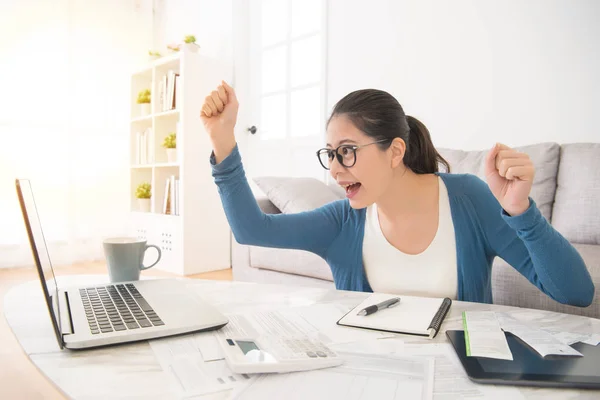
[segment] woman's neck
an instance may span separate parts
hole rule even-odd
[[[404,218],[408,215],[420,214],[431,211],[432,202],[438,203],[438,199],[439,189],[437,181],[437,176],[434,174],[417,174],[407,168],[394,174],[388,190],[377,200],[377,206],[379,215],[391,222]]]

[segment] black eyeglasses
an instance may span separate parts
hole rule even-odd
[[[334,158],[334,156],[342,166],[349,168],[355,165],[356,161],[356,150],[377,143],[389,142],[390,138],[381,140],[361,145],[343,144],[339,146],[335,149],[323,148],[317,151],[316,153],[320,163],[324,169],[329,170]]]

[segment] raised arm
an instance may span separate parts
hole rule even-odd
[[[299,249],[313,252],[324,258],[331,243],[337,236],[341,228],[343,211],[345,206],[344,201],[333,202],[315,210],[293,214],[266,214],[261,211],[249,186],[244,170],[240,153],[235,141],[233,130],[236,120],[238,105],[233,89],[224,82],[219,88],[206,98],[201,113],[201,117],[213,143],[213,153],[210,158],[214,180],[217,185],[225,213],[235,238],[239,243],[267,247]]]
[[[235,238],[239,243],[266,247],[289,248],[310,251],[324,257],[331,243],[337,236],[341,228],[344,203],[342,199],[311,211],[292,214],[266,214],[260,209],[247,181],[237,145],[232,151],[221,163],[216,164],[215,155],[211,156],[211,161],[214,177],[226,215]]]
[[[532,163],[527,156],[502,145],[497,145],[486,157],[486,176],[490,191],[480,179],[476,185],[480,186],[475,199],[477,211],[493,253],[499,256],[511,265],[542,291],[558,302],[578,306],[589,306],[593,299],[595,288],[583,259],[574,247],[558,232],[554,229],[542,215],[534,202],[529,196],[534,174]]]

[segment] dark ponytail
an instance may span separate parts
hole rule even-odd
[[[440,163],[444,165],[447,172],[451,172],[449,164],[437,151],[434,146],[429,132],[425,125],[417,119],[411,116],[406,116],[407,121],[410,131],[408,137],[409,140],[404,160],[405,165],[411,169],[414,173],[422,174],[438,172],[438,166]]]
[[[356,127],[376,141],[380,139],[384,142],[377,144],[383,149],[387,149],[395,138],[399,137],[405,142],[407,147],[403,163],[414,172],[420,174],[434,173],[439,171],[438,165],[441,164],[445,166],[447,173],[451,171],[448,163],[437,151],[432,142],[430,134],[425,125],[415,118],[410,116],[406,116],[399,102],[391,95],[384,91],[373,89],[364,89],[349,93],[336,104],[328,122],[335,116],[343,115],[350,119]]]

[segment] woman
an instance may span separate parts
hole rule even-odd
[[[545,219],[529,196],[534,176],[534,168],[528,156],[501,144],[494,145],[485,159],[486,183],[474,175],[438,173],[438,163],[449,165],[436,151],[425,126],[415,118],[406,115],[397,100],[386,92],[371,89],[352,92],[337,103],[327,124],[327,146],[317,152],[321,164],[346,191],[347,199],[333,202],[315,210],[294,214],[267,215],[260,210],[249,187],[234,136],[234,129],[239,105],[233,89],[223,81],[206,99],[201,111],[201,117],[213,145],[212,170],[231,229],[238,243],[258,246],[300,249],[316,253],[329,263],[337,289],[380,292],[435,297],[446,296],[457,300],[492,303],[491,266],[495,256],[503,258],[543,292],[560,303],[581,306],[591,305],[595,289],[583,260],[575,249]]]

